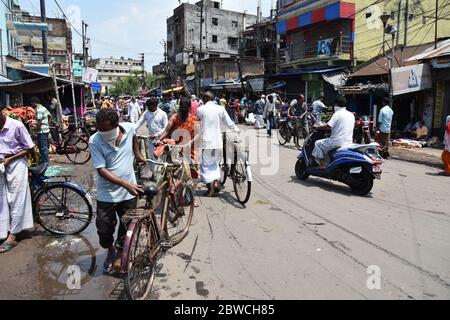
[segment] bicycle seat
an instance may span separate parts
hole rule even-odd
[[[154,183],[145,183],[144,186],[143,191],[144,189],[144,194],[142,195],[149,196],[154,196],[158,195],[159,191],[159,190],[156,184]]]
[[[40,176],[44,175],[48,168],[48,164],[41,164],[41,165],[29,168],[29,172],[36,176]]]

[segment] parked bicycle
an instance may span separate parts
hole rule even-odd
[[[182,242],[188,234],[193,217],[195,197],[192,185],[184,179],[185,171],[181,163],[168,162],[170,157],[163,162],[158,162],[148,159],[148,163],[162,167],[162,178],[157,184],[153,183],[147,184],[144,189],[145,205],[134,211],[128,213],[122,218],[122,222],[129,226],[124,245],[122,260],[122,268],[121,272],[125,274],[125,291],[130,300],[145,300],[149,298],[152,290],[158,258],[161,254]],[[166,145],[166,155],[174,149],[179,147]]]
[[[29,168],[30,176],[30,187],[32,195],[33,211],[34,216],[38,223],[45,229],[53,234],[62,235],[74,235],[80,233],[86,229],[93,220],[93,209],[92,200],[89,194],[80,187],[70,182],[71,176],[65,175],[54,177],[48,177],[44,176],[49,166],[44,164],[36,167]],[[55,181],[55,179],[63,179],[63,181]]]
[[[223,162],[221,165],[221,183],[223,187],[229,177],[233,182],[233,186],[236,197],[239,203],[243,205],[247,204],[251,196],[252,180],[252,172],[249,160],[249,150],[241,150],[240,142],[236,139],[229,141],[226,133],[223,133],[223,142],[224,146],[223,151]],[[228,157],[228,147],[231,147],[231,158]],[[229,145],[228,142],[232,142]]]
[[[90,135],[88,131],[82,127],[69,126],[69,129],[61,133],[62,140],[59,142],[54,141],[53,144],[56,148],[56,153],[60,155],[65,155],[70,162],[81,165],[88,163],[91,158],[89,147],[89,139]],[[57,129],[56,127],[51,129]]]

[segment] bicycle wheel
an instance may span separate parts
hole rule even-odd
[[[38,191],[34,201],[34,213],[40,225],[49,232],[59,235],[72,235],[79,234],[87,228],[93,219],[93,213],[92,206],[85,194],[84,194],[74,186],[62,183],[48,186]]]
[[[249,201],[251,193],[251,183],[249,175],[249,168],[245,156],[240,156],[236,158],[236,163],[234,166],[233,183],[235,194],[239,202],[244,205]]]
[[[123,261],[126,263],[128,271],[125,278],[125,291],[129,300],[147,300],[150,296],[154,281],[158,255],[156,242],[154,236],[155,235],[153,227],[151,223],[148,219],[143,219],[138,222],[130,224],[130,228],[128,232],[132,234],[129,246],[127,252],[124,251]]]
[[[229,174],[229,167],[227,163],[225,161],[225,163],[220,165],[220,170],[221,174],[220,183],[224,186],[228,178]]]
[[[288,127],[287,122],[285,122],[281,124],[278,130],[278,140],[280,145],[283,146],[291,140],[291,139],[288,132],[289,128]]]
[[[297,149],[301,151],[303,148],[301,141],[305,139],[307,135],[306,128],[305,130],[304,126],[300,126],[296,131],[296,133],[294,137],[294,143]]]
[[[192,222],[195,204],[195,199],[194,190],[192,186],[185,184],[178,190],[171,202],[168,217],[167,228],[167,232],[170,239],[173,245],[174,246],[178,245],[187,235],[189,231],[190,226]]]
[[[78,137],[77,142],[75,142],[70,138],[64,145],[64,153],[68,159],[71,163],[82,165],[88,163],[91,158],[89,147],[89,140],[82,136],[83,137]]]

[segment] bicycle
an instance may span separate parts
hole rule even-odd
[[[240,142],[236,138],[232,142],[232,156],[231,165],[229,165],[227,157],[227,137],[226,133],[223,133],[223,163],[220,165],[221,169],[221,177],[220,182],[224,187],[228,178],[230,178],[233,182],[234,191],[238,202],[245,206],[250,199],[252,186],[252,171],[249,162],[249,150],[242,152],[240,146]]]
[[[163,167],[163,177],[158,184],[152,183],[144,187],[145,205],[134,212],[127,213],[121,220],[129,227],[123,248],[121,273],[125,274],[125,291],[128,298],[132,300],[145,300],[149,298],[153,285],[157,263],[160,255],[183,241],[188,234],[193,217],[195,197],[193,187],[183,179],[185,170],[181,164],[170,163],[166,161],[162,163],[147,159],[148,163]],[[166,146],[167,153],[178,146]],[[157,211],[162,204],[162,209],[159,219]]]
[[[30,176],[29,180],[33,207],[33,216],[44,229],[56,235],[73,235],[78,234],[85,230],[93,220],[93,203],[89,194],[80,187],[70,182],[69,180],[71,176],[66,175],[54,177],[46,177],[44,173],[48,170],[48,165],[44,164],[39,166],[29,168]],[[65,181],[51,181],[57,178],[61,178]]]
[[[74,128],[76,126],[68,126],[70,128],[61,133],[62,141],[59,142],[53,141],[53,144],[56,148],[56,153],[60,155],[65,155],[69,161],[75,164],[82,165],[88,163],[91,158],[89,147],[89,132],[83,127]],[[54,127],[50,127],[57,130],[60,128]]]
[[[284,146],[293,139],[295,145],[298,150],[302,150],[303,145],[299,142],[306,138],[309,133],[306,129],[303,123],[303,118],[295,117],[293,120],[289,119],[284,119],[280,121],[280,125],[278,131],[278,140],[280,145]]]

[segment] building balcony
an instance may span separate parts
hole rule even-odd
[[[302,43],[298,43],[288,44],[286,48],[281,49],[281,67],[284,68],[300,65],[304,65],[313,63],[324,62],[331,64],[335,61],[351,61],[353,57],[353,43],[350,36],[342,35],[338,37],[325,39],[320,39],[313,41],[305,41]]]

